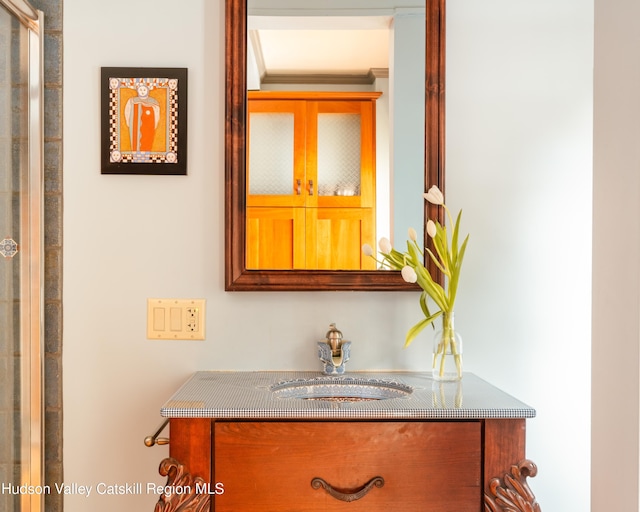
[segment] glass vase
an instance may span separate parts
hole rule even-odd
[[[454,318],[454,312],[449,313],[443,313],[442,320],[442,328],[436,332],[434,338],[433,353],[432,376],[435,381],[459,381],[462,377],[462,359],[463,351],[462,338],[455,329]]]

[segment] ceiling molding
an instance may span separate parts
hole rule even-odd
[[[255,30],[250,30],[248,33],[251,47],[253,52],[253,57],[255,61],[261,81],[264,77],[266,73],[266,69],[263,52],[262,51],[262,44],[261,46],[259,31]]]
[[[373,82],[375,79],[382,78],[389,78],[389,68],[372,68],[369,70],[369,74],[373,76]]]
[[[366,73],[358,73],[354,74],[344,73],[268,73],[263,76],[261,82],[266,85],[283,84],[329,84],[352,85],[369,85],[374,83],[377,78],[388,78],[389,74],[388,68],[372,68]]]

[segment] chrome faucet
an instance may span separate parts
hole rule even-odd
[[[326,340],[317,342],[318,350],[318,355],[323,364],[323,370],[326,375],[336,375],[345,373],[345,363],[349,360],[351,343],[350,341],[344,341],[342,334],[336,327],[335,323],[332,323],[329,330],[326,335]]]

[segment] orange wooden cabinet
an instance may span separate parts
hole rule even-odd
[[[167,489],[177,488],[182,492],[164,493],[155,511],[196,512],[385,512],[398,510],[404,512],[540,512],[540,508],[525,479],[536,475],[537,467],[525,457],[526,419],[535,417],[535,410],[469,372],[460,383],[437,383],[425,372],[373,372],[334,377],[320,376],[316,371],[276,371],[232,372],[197,371],[161,408],[161,415],[170,419],[170,457],[161,462],[160,474],[168,476]],[[412,388],[410,396],[380,400],[341,399],[340,393],[319,399],[277,394],[282,386],[307,386],[317,382],[336,391],[335,386],[347,393],[362,380]]]
[[[375,101],[381,93],[248,92],[247,147],[247,188],[246,192],[247,232],[246,243],[247,269],[312,269],[335,270],[375,269],[375,261],[362,256],[362,244],[375,245]]]
[[[535,476],[535,465],[525,459],[525,419],[486,419],[407,421],[364,421],[218,420],[207,418],[171,418],[170,458],[162,462],[161,473],[169,476],[168,487],[177,483],[193,490],[190,494],[163,497],[175,511],[256,512],[319,512],[346,511],[387,512],[392,509],[407,512],[470,512],[516,510],[540,511],[539,507],[525,480],[527,476]],[[531,508],[509,508],[510,499]]]
[[[444,423],[368,422],[363,423],[219,422],[214,425],[214,479],[224,484],[225,493],[215,498],[215,510],[219,512],[236,512],[242,510],[292,512],[340,511],[365,512],[400,510],[404,512],[429,510],[434,511],[477,512],[480,496],[481,474],[481,423],[477,422]]]
[[[332,208],[272,207],[248,207],[246,213],[247,231],[247,269],[281,269],[348,270],[375,269],[375,261],[362,253],[362,245],[367,243],[371,246],[375,233],[374,209],[368,208],[338,207]]]

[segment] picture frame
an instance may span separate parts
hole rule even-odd
[[[187,68],[161,68],[101,67],[101,174],[110,174],[187,175]]]

